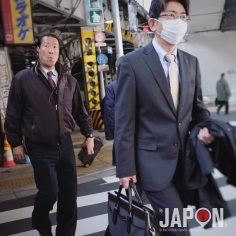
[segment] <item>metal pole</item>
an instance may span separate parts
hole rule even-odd
[[[103,71],[100,71],[100,99],[102,100],[105,96],[105,89],[104,82]]]
[[[118,0],[111,0],[112,15],[113,19],[114,32],[115,36],[116,54],[116,56],[117,60],[120,56],[124,55],[123,48],[123,44],[121,31],[120,18],[119,13],[119,9]]]

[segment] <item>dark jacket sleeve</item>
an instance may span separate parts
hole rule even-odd
[[[136,175],[135,150],[135,133],[136,119],[134,114],[136,114],[136,82],[135,77],[132,66],[126,56],[122,56],[119,61],[120,62],[117,74],[117,87],[115,107],[115,152],[117,157],[116,161],[117,167],[117,177],[121,178]]]
[[[19,83],[19,79],[15,76],[12,81],[10,90],[8,98],[8,102],[6,116],[5,122],[4,126],[8,141],[12,148],[22,145],[22,134],[21,127],[23,103],[23,98]]]
[[[193,105],[192,116],[192,126],[193,126],[203,121],[206,121],[210,119],[210,114],[206,107],[203,103],[202,93],[201,84],[201,75],[200,71],[199,64],[198,60],[196,60],[196,81],[195,96]]]
[[[90,116],[88,114],[84,106],[81,94],[78,83],[76,83],[76,86],[73,98],[73,102],[72,113],[73,117],[80,128],[82,134],[85,135],[93,132],[92,120]]]
[[[115,81],[108,85],[106,89],[106,94],[104,100],[104,119],[105,131],[106,139],[109,140],[113,140],[114,138],[114,117],[115,99],[115,93],[113,85],[113,84],[116,83]]]

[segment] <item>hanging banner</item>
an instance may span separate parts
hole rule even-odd
[[[10,87],[12,77],[11,70],[10,62],[9,60],[7,48],[6,47],[4,48],[0,48],[0,106],[1,124],[1,129],[3,133],[4,131],[4,123],[6,115],[6,111],[8,100],[8,98]]]
[[[31,1],[29,0],[1,0],[2,20],[3,20],[5,44],[34,44],[34,38],[33,25],[32,18],[31,5]]]

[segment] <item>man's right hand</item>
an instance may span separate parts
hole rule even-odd
[[[137,182],[136,175],[128,177],[120,178],[120,185],[121,185],[126,189],[128,189],[129,185],[130,178],[131,179],[132,179],[134,184],[135,183]]]
[[[13,149],[13,157],[17,160],[25,161],[25,158],[23,145],[19,145],[21,146],[18,146],[14,148]]]

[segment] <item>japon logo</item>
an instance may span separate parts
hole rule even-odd
[[[170,217],[169,216],[169,209],[165,207],[165,224],[163,221],[159,221],[160,227],[165,228],[169,226],[174,228],[176,224],[179,227],[187,227],[187,220],[193,219],[195,217],[195,220],[203,227],[212,219],[212,227],[216,227],[218,224],[218,227],[227,227],[226,223],[224,223],[224,208],[220,208],[219,212],[218,210],[219,209],[215,208],[212,209],[212,213],[206,208],[200,208],[195,212],[195,216],[194,215],[194,209],[192,208],[183,208],[183,220],[182,222],[180,218],[179,209],[175,207],[172,215],[171,222],[169,222]],[[163,209],[159,209],[159,212],[162,213],[164,212]]]

